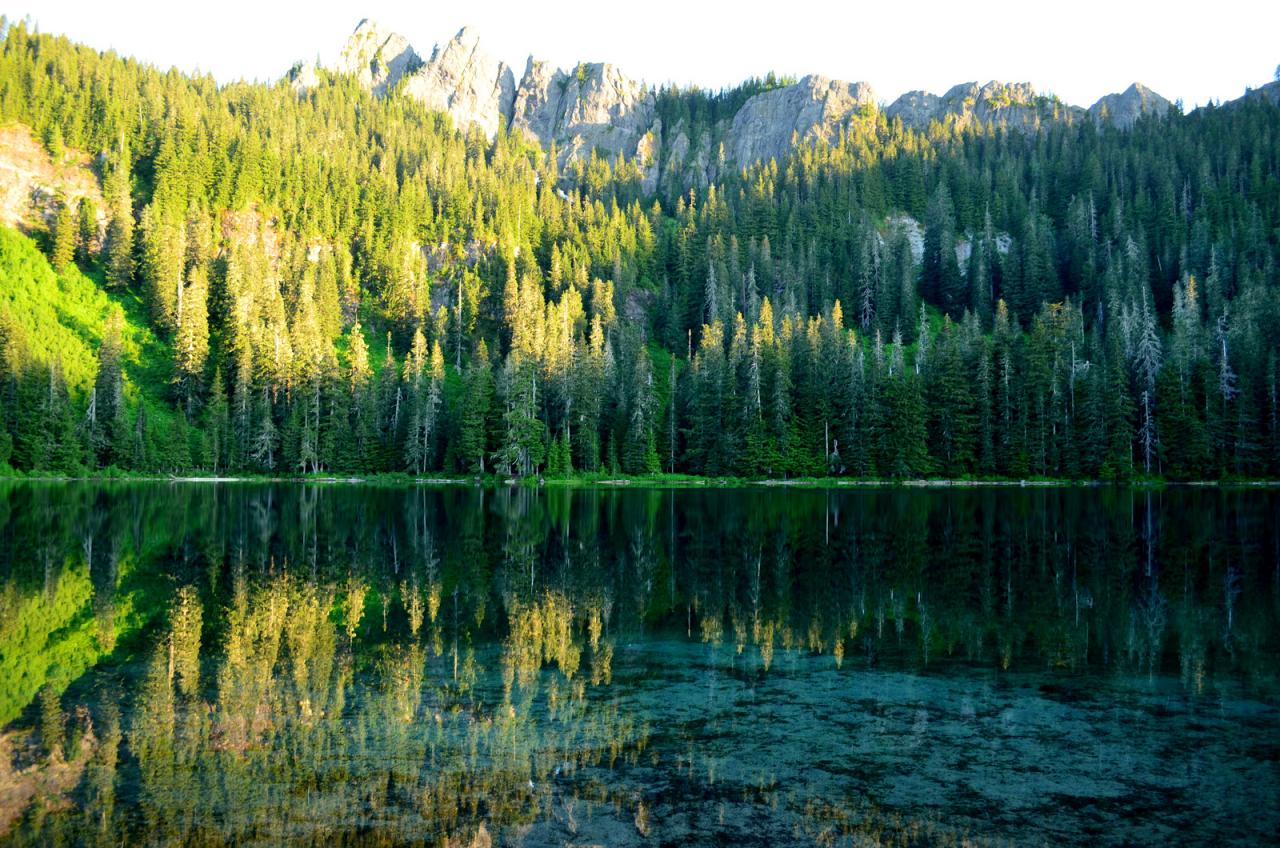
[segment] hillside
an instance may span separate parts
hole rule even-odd
[[[29,362],[56,368],[75,402],[74,418],[94,387],[99,368],[99,356],[109,316],[117,310],[121,318],[123,394],[130,406],[145,404],[153,427],[166,431],[172,427],[173,412],[168,401],[168,363],[173,354],[146,325],[145,308],[134,295],[108,295],[99,283],[73,266],[57,274],[32,239],[8,227],[0,227],[0,278],[6,282],[0,290],[0,335],[8,357],[20,352]]]
[[[0,197],[23,234],[3,234],[7,322],[0,413],[11,465],[22,472],[114,466],[139,470],[533,475],[681,473],[751,477],[1259,478],[1280,476],[1280,159],[1280,107],[1265,91],[1186,114],[1137,83],[1085,110],[1040,95],[1028,85],[968,84],[882,103],[860,82],[763,77],[726,92],[650,88],[604,63],[557,71],[531,58],[522,75],[487,57],[469,29],[429,54],[365,21],[334,69],[299,65],[275,85],[227,84],[152,68],[6,22],[0,67]],[[122,306],[118,344],[102,323],[110,302]]]
[[[120,308],[124,317],[125,383],[129,400],[137,401],[141,387],[158,400],[167,374],[163,366],[171,354],[145,324],[145,312],[136,298],[107,295],[99,283],[75,267],[56,274],[31,238],[7,227],[0,227],[0,275],[8,281],[0,295],[0,311],[9,315],[11,333],[15,326],[25,339],[28,352],[34,359],[48,363],[59,362],[67,386],[79,395],[92,389],[98,366],[97,352],[102,342],[104,326],[111,309]]]

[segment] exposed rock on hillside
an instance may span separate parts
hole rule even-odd
[[[1241,100],[1248,98],[1254,98],[1263,100],[1267,102],[1280,105],[1280,80],[1256,88],[1248,90]]]
[[[338,71],[353,76],[363,85],[379,95],[394,86],[404,76],[414,70],[421,64],[421,60],[404,37],[396,33],[386,33],[373,21],[366,19],[360,22],[348,40],[339,60]]]
[[[286,75],[286,81],[300,94],[316,86],[319,81],[318,69],[314,63],[309,61],[298,61]]]
[[[1029,83],[1010,84],[993,81],[981,86],[974,82],[956,85],[941,96],[922,91],[905,93],[886,108],[888,118],[901,118],[904,124],[915,129],[924,129],[933,121],[942,121],[953,116],[961,126],[985,125],[990,122],[993,126],[1011,129],[1035,130],[1044,123],[1054,121],[1073,121],[1083,114],[1083,110],[1065,104],[1055,98],[1039,94]]]
[[[722,116],[713,126],[688,127],[683,119],[665,128],[659,119],[655,90],[606,63],[582,63],[569,72],[530,57],[518,83],[509,67],[484,52],[475,33],[466,27],[423,61],[402,36],[386,32],[368,20],[361,22],[343,50],[338,72],[352,75],[374,93],[384,94],[396,88],[433,109],[448,112],[460,127],[478,126],[491,137],[504,123],[545,147],[556,146],[561,164],[589,157],[593,151],[611,159],[620,155],[633,159],[641,171],[645,191],[655,191],[659,183],[698,188],[721,177],[724,171],[783,156],[794,142],[833,141],[856,117],[875,115],[877,105],[870,86],[814,76],[749,97],[733,116]],[[1170,102],[1139,84],[1101,99],[1088,112],[1037,92],[1029,83],[992,83],[963,83],[940,95],[922,91],[908,92],[883,109],[887,117],[922,131],[932,122],[953,120],[961,127],[987,126],[1032,132],[1051,122],[1076,122],[1087,115],[1096,121],[1108,120],[1126,129],[1142,114],[1166,114]],[[319,80],[314,67],[299,64],[288,78],[301,91]]]
[[[566,157],[587,156],[594,148],[611,157],[619,153],[634,155],[641,140],[653,127],[656,119],[654,94],[641,83],[625,76],[614,65],[599,63],[581,64],[571,73],[550,69],[546,64],[530,58],[515,98],[512,125],[546,146],[555,141]]]
[[[1129,128],[1143,115],[1151,114],[1163,117],[1167,112],[1171,104],[1168,100],[1139,83],[1135,82],[1121,93],[1108,94],[1097,101],[1088,111],[1091,118],[1100,123],[1109,121],[1121,128]]]
[[[96,207],[100,233],[105,228],[106,214],[98,181],[91,169],[89,156],[80,152],[67,149],[57,162],[25,125],[14,125],[0,129],[0,224],[25,228],[42,228],[50,223],[56,210],[55,204],[59,195],[73,206],[82,198],[88,197]]]
[[[865,83],[849,83],[809,75],[797,83],[758,94],[748,100],[733,118],[725,144],[735,163],[747,164],[757,160],[782,157],[794,139],[803,142],[813,138],[833,140],[852,115],[864,108],[874,108],[875,100],[870,86]]]
[[[559,117],[564,89],[567,85],[567,75],[562,71],[530,56],[514,98],[512,126],[524,132],[532,139],[540,141],[553,138]]]
[[[492,136],[503,122],[509,123],[515,92],[514,78],[511,69],[482,51],[477,34],[465,27],[454,38],[435,49],[430,59],[407,76],[403,92],[436,110],[448,112],[459,126],[477,125],[488,135]]]

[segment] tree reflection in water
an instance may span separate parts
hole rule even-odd
[[[16,844],[254,843],[445,844],[595,840],[938,844],[1034,834],[957,803],[904,802],[878,772],[914,745],[937,743],[938,709],[988,729],[1020,720],[1016,711],[982,713],[993,690],[1031,680],[1039,688],[1017,708],[1092,699],[1130,710],[1140,698],[1171,698],[1193,713],[1199,700],[1256,703],[1263,717],[1275,716],[1280,497],[1261,491],[998,490],[837,492],[509,490],[135,483],[131,484],[16,484],[0,489],[0,740],[0,832]],[[1254,748],[1241,773],[1266,776],[1278,740],[1244,724],[1235,727]],[[953,683],[933,703],[916,698],[899,710],[896,691]],[[788,713],[826,686],[847,702]],[[1225,842],[1248,836],[1250,824],[1212,825]],[[1120,806],[1113,811],[1142,839],[1144,818]],[[858,691],[886,691],[869,707]],[[940,778],[964,779],[951,762]],[[961,756],[979,743],[952,743]]]

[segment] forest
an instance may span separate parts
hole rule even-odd
[[[326,74],[304,92],[289,83],[220,85],[0,21],[0,126],[26,126],[55,161],[84,153],[101,189],[101,204],[59,198],[24,231],[0,228],[0,468],[12,473],[499,475],[512,478],[674,474],[746,478],[1262,479],[1280,475],[1280,106],[1263,96],[1143,118],[1127,130],[1087,120],[1048,122],[1031,131],[937,121],[921,133],[868,108],[835,141],[797,144],[783,160],[754,163],[711,184],[646,191],[634,161],[566,160],[514,133],[465,131],[406,97],[376,97],[342,74]],[[662,91],[663,112],[706,123],[777,82],[771,75],[734,92]]]

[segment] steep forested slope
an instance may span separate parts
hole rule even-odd
[[[157,70],[7,24],[0,61],[0,121],[31,127],[54,159],[88,153],[105,208],[50,196],[25,218],[63,281],[94,279],[128,310],[120,337],[135,340],[143,394],[130,393],[121,341],[95,357],[93,387],[80,376],[101,331],[76,332],[69,311],[57,321],[81,341],[73,351],[27,300],[11,296],[0,312],[5,383],[0,408],[15,469],[69,469],[110,464],[146,470],[367,471],[547,473],[680,471],[748,475],[1204,477],[1280,475],[1279,286],[1280,110],[1268,97],[1133,119],[1131,127],[1095,120],[1053,120],[1012,128],[946,116],[922,126],[864,103],[831,138],[803,138],[783,156],[719,172],[709,186],[655,187],[636,160],[585,153],[567,160],[518,132],[455,129],[450,118],[395,90],[374,93],[349,74],[313,72],[307,84],[227,85]],[[740,95],[666,91],[657,98],[661,113],[687,122],[774,86],[753,81]],[[7,234],[6,293],[53,278]],[[37,342],[14,327],[51,331]]]

